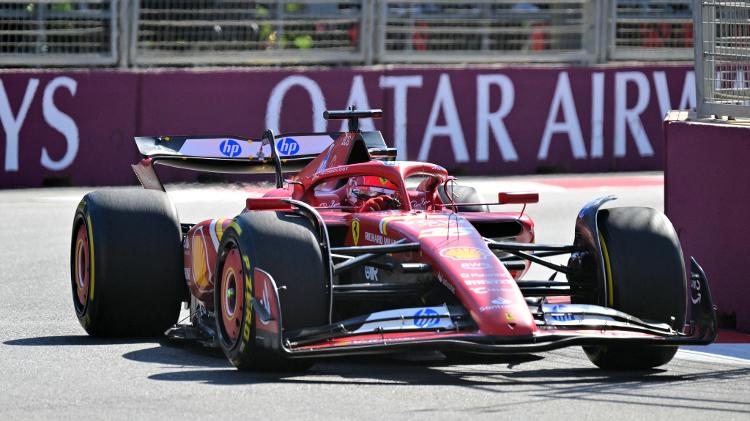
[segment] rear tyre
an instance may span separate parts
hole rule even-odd
[[[90,335],[104,337],[139,337],[160,335],[177,321],[185,288],[180,226],[175,209],[164,192],[145,190],[94,191],[84,196],[75,213],[71,246],[71,280],[74,308],[79,322]]]
[[[271,275],[279,288],[286,287],[279,292],[283,329],[287,332],[303,328],[323,325],[328,322],[328,296],[324,282],[325,274],[321,250],[311,223],[307,218],[296,214],[270,211],[266,212],[248,212],[237,217],[223,235],[217,262],[215,304],[218,342],[230,362],[240,370],[304,370],[312,364],[307,360],[286,359],[255,342],[257,323],[251,302],[255,288],[254,269],[261,269]]]
[[[683,256],[678,237],[671,223],[663,213],[650,208],[624,207],[601,210],[598,217],[602,250],[604,255],[608,296],[603,304],[648,321],[666,323],[679,328],[684,325],[686,309],[686,275]],[[600,368],[626,370],[649,369],[668,363],[676,353],[677,346],[610,346],[585,346],[584,350],[591,361]]]
[[[468,186],[452,184],[448,186],[447,191],[445,185],[438,186],[438,193],[441,199],[444,204],[459,203],[481,203],[484,201],[475,188]],[[488,206],[484,205],[469,205],[467,206],[458,206],[457,209],[460,212],[489,212]]]

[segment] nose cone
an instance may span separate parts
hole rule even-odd
[[[485,241],[468,221],[455,214],[428,214],[392,221],[387,224],[388,235],[398,231],[404,236],[420,242],[423,257],[431,263],[440,281],[457,296],[478,326],[482,334],[497,336],[531,336],[536,330],[535,323],[524,298],[511,274],[487,246]]]
[[[536,329],[534,321],[523,296],[510,273],[479,237],[475,242],[468,238],[452,240],[426,240],[423,244],[423,249],[429,249],[436,263],[433,267],[439,270],[440,280],[447,286],[452,286],[456,295],[477,324],[481,332],[488,335],[507,336],[519,336],[532,335]]]

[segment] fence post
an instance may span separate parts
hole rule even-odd
[[[375,9],[377,16],[373,18],[374,26],[373,34],[374,38],[373,43],[374,48],[373,55],[373,61],[382,64],[385,51],[385,43],[387,23],[387,0],[377,0],[377,5]]]
[[[695,54],[694,63],[694,71],[696,95],[696,111],[698,116],[702,117],[704,112],[705,90],[704,68],[703,35],[703,19],[702,0],[693,0],[693,12],[694,48]]]
[[[361,10],[362,15],[361,19],[362,25],[362,29],[360,37],[360,47],[363,53],[364,64],[369,66],[374,63],[375,50],[377,41],[375,37],[376,29],[376,12],[377,8],[376,3],[380,4],[380,1],[373,0],[371,1],[365,1]]]
[[[587,46],[585,47],[590,54],[589,64],[602,63],[606,62],[609,35],[607,22],[608,18],[608,3],[612,0],[589,0],[587,3],[587,14],[589,21],[586,25],[589,30],[582,40]]]
[[[131,1],[111,0],[116,4],[112,5],[112,9],[117,11],[117,22],[113,22],[113,27],[118,27],[115,32],[117,39],[116,43],[118,60],[118,67],[123,68],[127,68],[130,66],[129,51],[129,47],[130,39],[129,35],[130,31],[129,14],[128,12]]]

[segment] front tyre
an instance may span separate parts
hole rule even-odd
[[[624,207],[601,210],[598,216],[601,243],[605,266],[607,295],[605,305],[648,321],[666,323],[680,330],[684,324],[686,311],[686,274],[683,255],[677,235],[671,223],[664,214],[653,209],[636,207]],[[608,345],[604,346],[585,346],[584,350],[589,359],[600,368],[623,370],[649,369],[666,364],[673,358],[678,346],[646,346]]]
[[[328,319],[327,295],[324,280],[325,273],[321,251],[311,223],[303,216],[291,213],[270,211],[266,212],[250,212],[239,215],[224,233],[218,255],[214,296],[215,302],[217,339],[228,360],[240,370],[301,370],[311,366],[307,360],[286,359],[256,342],[256,317],[253,307],[253,294],[255,287],[254,270],[259,268],[271,275],[279,288],[284,287],[279,296],[284,332],[326,324]]]

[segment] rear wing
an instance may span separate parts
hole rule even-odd
[[[160,136],[158,137],[136,137],[135,141],[139,151],[144,158],[150,158],[164,165],[201,171],[228,173],[258,173],[273,172],[272,152],[270,143],[262,139],[254,139],[231,136],[207,136],[203,137],[175,136]],[[326,133],[324,134],[285,134],[274,137],[276,149],[286,171],[297,170],[311,161],[333,143],[342,133]],[[375,155],[391,152],[386,145],[380,132],[362,132],[361,135],[369,151]]]
[[[139,151],[144,158],[141,162],[132,166],[138,178],[145,188],[164,190],[153,168],[157,164],[184,169],[207,172],[243,174],[262,173],[276,173],[277,186],[281,185],[283,172],[297,172],[314,159],[344,133],[339,132],[325,133],[293,133],[274,136],[268,129],[261,140],[234,136],[176,136],[136,137],[135,141]],[[387,147],[380,131],[359,132],[358,125],[350,122],[350,130],[354,129],[364,142],[371,156],[380,159],[395,159],[396,149]],[[339,119],[346,118],[353,120],[364,117],[378,117],[383,113],[379,109],[365,111],[328,111],[323,115],[328,119]]]
[[[231,136],[211,136],[199,137],[177,136],[161,136],[159,137],[136,137],[135,141],[139,151],[144,158],[150,158],[160,164],[180,168],[208,172],[233,173],[262,173],[275,172],[270,142],[259,139],[254,139]],[[338,134],[307,134],[303,135],[293,135],[275,136],[275,145],[281,160],[288,165],[286,169],[291,169],[308,163],[318,155],[334,141]]]

